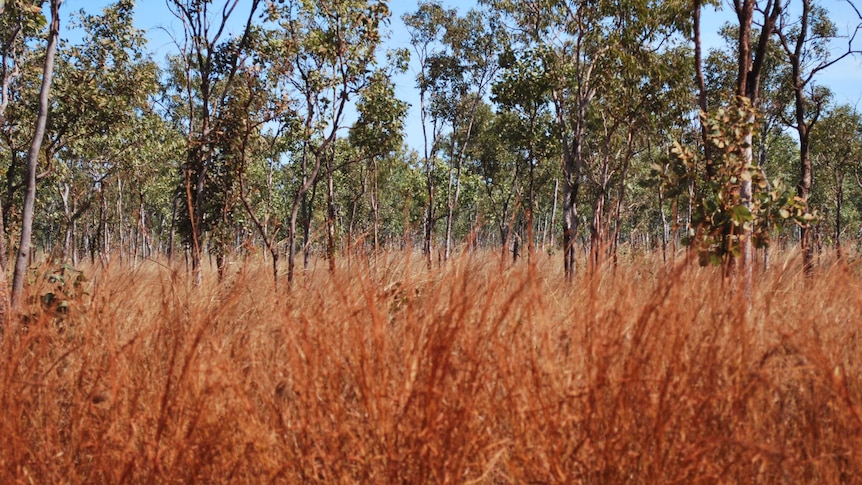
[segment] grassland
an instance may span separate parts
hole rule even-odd
[[[854,266],[823,264],[809,279],[799,274],[800,261],[791,257],[756,277],[750,300],[728,286],[716,271],[682,263],[667,267],[646,257],[565,284],[555,259],[501,269],[495,256],[470,256],[428,272],[415,255],[391,254],[375,265],[355,262],[340,267],[333,278],[322,269],[300,277],[291,290],[273,288],[266,265],[236,266],[221,285],[208,273],[201,288],[191,288],[184,272],[153,263],[84,270],[88,280],[77,290],[69,279],[39,278],[29,289],[33,303],[26,318],[6,324],[0,342],[0,483],[764,483],[862,483],[862,336],[862,279]]]

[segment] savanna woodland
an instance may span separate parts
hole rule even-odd
[[[859,77],[861,6],[844,0],[480,0],[455,7],[432,0],[395,6],[384,0],[161,0],[102,2],[0,0],[0,428],[0,483],[862,483],[862,200],[862,114],[831,88],[837,76]],[[142,30],[133,20],[147,9],[160,9],[169,28]],[[157,32],[169,47],[151,45]]]

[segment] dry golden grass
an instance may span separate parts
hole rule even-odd
[[[862,382],[859,326],[862,321],[862,281],[857,270],[838,264],[805,280],[795,260],[759,276],[749,305],[724,288],[716,271],[688,265],[666,268],[645,258],[566,285],[552,260],[501,270],[496,255],[465,257],[442,269],[424,270],[418,257],[393,254],[373,268],[354,261],[331,278],[322,270],[300,278],[291,291],[273,289],[266,265],[238,269],[220,286],[208,275],[202,288],[191,289],[184,274],[153,263],[134,269],[88,270],[87,292],[63,316],[34,307],[31,317],[3,328],[0,355],[0,483],[862,483]],[[29,288],[34,297],[46,292],[46,283]]]

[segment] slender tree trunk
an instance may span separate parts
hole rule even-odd
[[[764,16],[756,46],[752,49],[751,39],[753,18],[757,0],[736,0],[735,9],[739,23],[737,61],[738,65],[736,94],[741,105],[743,98],[748,98],[750,106],[747,123],[749,127],[744,135],[744,146],[740,153],[744,171],[754,165],[752,141],[755,113],[758,103],[761,75],[768,52],[769,41],[773,34],[775,25],[782,11],[784,1],[767,2],[768,10],[763,12]],[[740,239],[743,269],[742,282],[746,298],[750,297],[753,284],[753,248],[749,231],[744,229]],[[752,202],[752,185],[750,177],[744,177],[739,190],[740,203],[750,210]]]
[[[741,239],[742,249],[741,247],[744,285],[747,294],[749,293],[753,284],[753,269],[754,263],[753,246],[750,231],[744,231]],[[750,176],[742,179],[740,187],[740,203],[751,211],[752,206],[753,188]],[[747,161],[746,166],[750,166],[753,161],[753,153],[752,149],[753,137],[753,130],[749,128],[744,138],[743,159]],[[751,111],[748,119],[749,126],[753,126],[755,121],[753,111]]]
[[[176,227],[178,203],[179,203],[179,197],[175,195],[172,202],[171,220],[169,232],[168,245],[167,250],[168,256],[168,260],[169,264],[172,264],[174,260]]]
[[[78,255],[79,244],[78,243],[77,218],[72,221],[71,228],[71,254],[72,266],[77,267],[79,263],[79,253]]]
[[[576,128],[572,145],[564,136],[564,170],[563,211],[563,241],[564,269],[566,277],[570,282],[574,277],[576,266],[576,254],[575,247],[579,222],[577,207],[577,198],[580,186],[581,166],[581,129]]]
[[[536,167],[535,146],[531,137],[528,146],[529,171],[528,182],[528,195],[527,206],[525,212],[529,236],[528,239],[528,262],[533,262],[536,247],[534,241],[533,233],[534,229],[535,191],[535,165]],[[531,116],[530,122],[531,124],[531,132],[534,131],[535,116]],[[538,229],[535,233],[538,234]]]
[[[60,259],[65,262],[69,253],[71,241],[72,210],[69,205],[70,187],[69,183],[63,183],[62,186],[58,190],[62,203],[65,222],[64,226],[64,239]]]
[[[335,246],[335,227],[336,211],[335,200],[334,177],[334,165],[333,154],[327,157],[327,184],[326,203],[327,209],[326,213],[327,253],[328,267],[331,274],[334,274],[336,269],[335,260],[336,249]]]
[[[296,242],[296,216],[291,215],[290,226],[288,230],[288,266],[287,277],[288,285],[291,285],[293,281],[295,270]]]
[[[50,89],[52,80],[55,54],[59,35],[59,9],[63,0],[51,0],[50,4],[51,14],[51,22],[48,37],[47,49],[39,95],[39,105],[37,119],[32,142],[28,152],[26,171],[26,189],[22,214],[21,238],[16,259],[11,298],[11,307],[14,312],[20,310],[22,302],[24,279],[31,250],[32,231],[34,215],[36,190],[36,176],[39,154],[45,133],[49,108]]]
[[[603,247],[605,243],[605,225],[604,216],[606,200],[606,188],[604,182],[598,187],[598,191],[593,203],[593,215],[590,230],[590,266],[593,271],[598,271],[602,262]]]
[[[579,183],[572,180],[571,176],[567,176],[564,186],[563,203],[563,237],[564,259],[564,268],[566,276],[569,280],[573,279],[576,266],[576,257],[575,246],[578,227],[578,217],[576,201]]]
[[[310,194],[305,195],[306,203],[302,221],[303,227],[303,269],[307,271],[310,267],[311,245],[311,227],[315,203],[317,199],[317,194],[320,181],[315,179],[311,185]]]
[[[628,140],[629,147],[625,156],[623,168],[621,172],[619,186],[619,193],[614,208],[614,229],[611,242],[612,246],[612,255],[613,263],[616,265],[618,261],[618,253],[619,243],[621,236],[621,213],[625,198],[625,191],[628,173],[632,156],[632,127],[629,126]]]
[[[379,205],[378,182],[378,164],[377,157],[372,157],[372,165],[370,199],[370,203],[373,221],[373,238],[375,258],[375,262],[376,262],[380,252],[379,237]]]
[[[553,247],[555,246],[555,238],[556,234],[555,230],[556,218],[558,199],[559,179],[556,177],[554,187],[554,192],[552,209],[550,225],[551,229],[550,234],[550,246]]]
[[[579,223],[577,207],[577,201],[583,164],[583,155],[582,151],[587,107],[592,99],[592,92],[583,87],[579,87],[577,113],[571,140],[565,133],[568,125],[561,100],[556,101],[557,107],[557,120],[563,134],[562,140],[564,164],[563,221],[564,270],[567,279],[572,282],[576,268],[576,253],[575,248]],[[583,74],[588,78],[590,74]]]
[[[696,76],[696,82],[698,89],[698,105],[703,114],[708,112],[708,105],[706,83],[703,68],[701,32],[701,14],[702,0],[694,0],[693,23],[693,34]],[[711,162],[710,146],[708,142],[708,137],[707,126],[701,122],[701,135],[707,161],[706,167],[708,177],[714,177],[713,165]]]
[[[3,223],[3,210],[2,201],[0,201],[0,328],[2,328],[7,324],[9,315],[10,305],[10,299],[8,284],[8,275],[7,270],[8,266],[6,240],[5,227]]]
[[[667,218],[664,207],[664,198],[662,186],[659,186],[658,193],[659,209],[662,228],[662,254],[663,262],[667,263],[667,249],[669,236],[669,232]]]
[[[841,213],[843,206],[843,198],[844,194],[843,187],[844,179],[843,175],[836,173],[836,185],[837,189],[836,194],[835,234],[835,243],[837,258],[842,261],[843,257],[843,253],[841,241],[842,221]]]
[[[736,93],[738,97],[748,97],[753,106],[755,101],[754,97],[757,92],[754,88],[755,81],[751,77],[752,72],[751,49],[751,29],[756,0],[744,0],[740,9],[737,13],[740,21],[738,36],[738,65],[737,88]],[[753,274],[750,268],[752,262],[751,255],[751,242],[748,233],[742,233],[740,241],[741,247],[743,271],[743,284],[745,288],[746,294],[750,291]],[[748,128],[744,136],[744,144],[741,155],[744,167],[753,163],[753,153],[751,144],[753,140],[753,128]],[[745,208],[751,209],[752,191],[751,178],[745,177],[741,182],[739,192],[740,202]],[[754,114],[752,110],[749,121],[753,123]]]
[[[295,273],[295,265],[297,230],[297,221],[301,207],[305,213],[306,209],[309,214],[304,216],[308,220],[304,221],[303,220],[306,240],[303,245],[308,246],[308,241],[307,241],[310,225],[310,210],[308,201],[306,197],[309,190],[316,182],[321,165],[321,161],[319,156],[315,156],[315,166],[310,174],[304,174],[303,183],[297,192],[294,197],[290,218],[288,232],[288,271],[287,275],[288,285],[292,284]],[[304,173],[307,164],[306,151],[303,155],[302,163]]]
[[[105,196],[103,184],[100,184],[99,194],[100,200],[100,206],[98,226],[99,246],[99,251],[100,261],[103,266],[108,262],[109,238],[107,220],[107,201]]]
[[[443,258],[447,262],[451,253],[453,219],[455,210],[455,205],[457,202],[457,192],[460,187],[460,164],[457,168],[452,166],[451,162],[454,156],[456,139],[456,127],[453,126],[453,132],[451,136],[451,141],[449,149],[450,161],[448,172],[447,203],[446,223]],[[460,163],[459,159],[456,163]],[[453,194],[453,187],[455,192]]]
[[[451,169],[450,172],[449,192],[448,196],[449,200],[447,205],[446,224],[445,234],[444,253],[443,257],[444,261],[448,261],[451,253],[452,237],[452,231],[454,212],[455,208],[452,195],[451,193],[453,184],[452,181]]]
[[[117,231],[119,239],[118,243],[119,255],[119,261],[122,263],[125,259],[125,253],[126,249],[125,245],[126,241],[126,228],[124,222],[123,197],[123,184],[122,179],[118,174],[117,179],[117,199],[116,203],[117,217]]]
[[[502,203],[501,219],[499,223],[499,229],[501,253],[501,264],[504,265],[507,259],[508,247],[508,242],[510,231],[509,208],[509,204],[508,200],[504,200]]]
[[[521,238],[518,229],[513,234],[513,239],[512,258],[513,264],[517,263],[520,255]]]
[[[426,161],[426,193],[428,198],[425,217],[424,232],[424,237],[423,252],[425,256],[428,269],[432,267],[432,245],[433,231],[435,223],[434,198],[434,185],[430,165],[430,161]]]
[[[446,241],[444,260],[448,260],[451,255],[452,245],[452,239],[453,219],[456,214],[460,196],[463,162],[466,151],[468,145],[472,134],[476,110],[479,102],[475,102],[472,107],[468,116],[466,133],[463,141],[456,154],[455,151],[457,127],[453,126],[451,153],[455,160],[455,176],[453,181],[450,170],[449,190],[448,195],[449,201],[447,218]],[[454,184],[454,194],[452,194],[452,188]]]
[[[424,227],[423,254],[426,260],[426,265],[429,270],[432,266],[432,241],[435,222],[434,199],[434,182],[433,175],[434,169],[433,152],[436,148],[437,134],[436,124],[432,131],[431,141],[427,132],[426,119],[428,114],[426,104],[426,93],[423,88],[420,92],[420,114],[424,146],[424,163],[425,167],[427,204],[425,212]]]
[[[806,118],[808,101],[804,91],[806,83],[802,78],[804,47],[808,33],[808,24],[811,5],[810,1],[806,0],[802,2],[801,24],[794,48],[791,52],[789,44],[783,42],[790,61],[794,95],[796,130],[799,138],[800,154],[800,177],[797,186],[797,195],[806,206],[811,190],[813,176],[810,155],[810,137],[811,129],[816,121],[816,117],[810,122]],[[806,274],[811,272],[813,268],[813,249],[811,229],[807,224],[802,229],[800,241],[803,257],[803,267]],[[781,36],[782,42],[786,38]]]
[[[801,166],[800,181],[797,187],[797,196],[807,205],[810,194],[812,183],[812,167],[810,155],[810,139],[807,127],[799,126],[798,130],[800,141],[800,156]],[[812,232],[810,226],[807,224],[802,226],[801,239],[801,246],[803,257],[803,266],[805,273],[810,273],[813,269],[814,265],[813,256]]]
[[[142,253],[144,258],[152,257],[153,253],[153,242],[151,232],[146,225],[150,223],[150,221],[148,221],[143,200],[143,196],[142,194],[141,207],[141,219],[142,223],[141,227],[142,237]]]

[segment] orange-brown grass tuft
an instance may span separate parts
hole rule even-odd
[[[494,254],[467,257],[428,271],[417,256],[387,255],[375,266],[354,260],[331,277],[322,270],[299,276],[291,289],[274,289],[266,265],[242,267],[219,285],[210,274],[200,288],[192,288],[186,275],[149,262],[133,271],[123,268],[89,271],[84,288],[62,312],[39,303],[45,287],[33,286],[27,318],[6,324],[0,342],[0,483],[817,483],[862,482],[862,383],[859,326],[862,315],[862,280],[857,271],[840,264],[804,277],[793,262],[758,276],[751,293],[730,290],[717,271],[682,264],[670,269],[644,258],[566,284],[552,260],[501,269]]]

